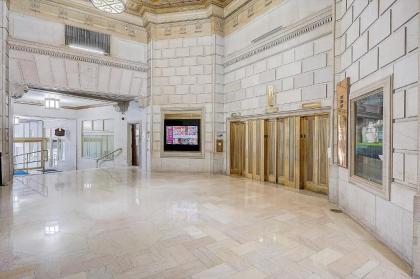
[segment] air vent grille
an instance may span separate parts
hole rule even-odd
[[[100,52],[102,52],[105,54],[110,54],[110,35],[102,33],[92,31],[72,26],[66,25],[65,32],[65,44],[69,46],[79,47],[89,49]]]

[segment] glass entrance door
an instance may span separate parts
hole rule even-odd
[[[327,194],[328,192],[328,119],[328,115],[317,115],[315,116],[311,116],[303,117],[301,121],[301,167],[302,171],[301,172],[303,188],[312,191]]]

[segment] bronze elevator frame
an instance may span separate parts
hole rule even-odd
[[[283,185],[287,187],[298,189],[305,189],[319,193],[328,194],[328,175],[329,117],[328,113],[323,112],[303,115],[280,116],[276,117],[239,120],[230,122],[230,174],[241,175],[259,181],[266,181]],[[317,147],[312,150],[312,157],[304,152],[311,146],[307,143],[308,135],[308,119],[314,119],[314,143]],[[308,165],[312,165],[314,176],[312,180],[308,180]],[[238,161],[241,157],[244,163],[242,171],[238,171]],[[245,125],[245,129],[240,130],[234,125],[240,125]],[[236,146],[243,144],[240,139],[244,140],[244,148]],[[313,159],[312,164],[308,162],[309,157]],[[323,170],[320,166],[325,167]]]

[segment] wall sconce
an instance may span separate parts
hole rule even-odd
[[[273,85],[269,85],[268,84],[266,93],[267,99],[266,113],[274,113],[278,111],[278,107],[275,106],[276,101],[275,100],[275,96],[274,87]]]
[[[273,107],[275,104],[274,87],[275,86],[269,85],[267,87],[267,106],[269,107]]]

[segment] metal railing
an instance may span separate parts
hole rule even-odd
[[[14,168],[14,170],[24,170],[28,172],[30,170],[41,169],[45,172],[45,162],[48,161],[48,150],[39,150],[41,151],[37,151],[26,153],[20,154],[13,156]],[[23,157],[22,162],[18,162],[19,157]],[[29,165],[31,164],[35,164],[35,166]],[[23,165],[22,168],[18,166]]]
[[[100,162],[103,161],[109,161],[114,159],[114,154],[118,152],[122,152],[124,150],[121,148],[119,148],[111,152],[101,156],[97,158],[96,159],[96,167],[99,168]]]

